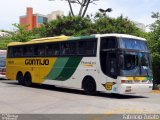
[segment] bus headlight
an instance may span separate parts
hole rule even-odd
[[[133,80],[121,80],[121,84],[133,84]]]

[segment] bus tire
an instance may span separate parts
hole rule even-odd
[[[85,94],[90,95],[95,95],[96,93],[96,84],[94,79],[90,77],[86,77],[83,82],[83,87]]]
[[[18,72],[16,77],[16,81],[17,80],[19,85],[24,85],[24,80],[22,72]]]
[[[24,80],[25,86],[30,87],[32,84],[32,78],[30,74],[30,73],[27,72],[24,77]]]

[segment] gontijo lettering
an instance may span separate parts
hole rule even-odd
[[[47,59],[26,59],[25,61],[25,65],[49,65],[49,60]]]

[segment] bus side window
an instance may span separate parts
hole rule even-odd
[[[70,53],[69,48],[69,44],[67,43],[62,43],[61,46],[61,51],[62,55],[66,55]]]
[[[29,56],[27,57],[33,56],[34,52],[34,50],[33,46],[27,46],[23,48],[23,55],[25,56]]]
[[[53,52],[52,47],[52,45],[46,45],[45,48],[45,55],[48,56],[52,56]]]
[[[12,58],[13,56],[13,48],[12,47],[8,47],[8,52],[7,56],[8,58]]]
[[[22,55],[22,48],[20,47],[14,47],[13,50],[13,57],[21,57]]]
[[[52,47],[53,47],[53,56],[57,56],[60,55],[60,44],[58,43],[54,43]]]
[[[40,56],[44,56],[45,52],[44,46],[39,46],[38,51],[38,55]]]
[[[63,43],[61,49],[62,47],[62,55],[77,55],[77,42],[72,41],[70,42]]]
[[[79,51],[78,52],[81,56],[81,54],[85,54],[85,45],[84,41],[80,41],[78,45]]]
[[[78,51],[79,55],[91,56],[95,56],[96,55],[97,47],[96,48],[97,44],[97,41],[95,40],[82,40],[84,41],[80,41],[78,45]]]
[[[103,37],[105,38],[101,38],[101,49],[102,51],[108,49],[112,49],[117,48],[116,38],[114,37]]]
[[[27,51],[27,56],[33,56],[34,49],[33,46],[28,46]]]
[[[71,42],[69,42],[69,47],[70,55],[77,55],[77,42],[73,41]]]

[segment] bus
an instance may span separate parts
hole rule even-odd
[[[77,37],[63,36],[65,35],[60,36],[44,38],[36,39],[26,42],[13,42],[8,44],[8,48],[6,70],[7,70],[6,74],[8,79],[13,80],[17,80],[19,84],[31,87],[32,83],[43,84],[51,84],[71,88],[81,89],[84,90],[85,94],[94,94],[100,91],[108,93],[125,94],[130,94],[144,92],[142,93],[151,91],[153,86],[152,81],[153,79],[151,62],[150,57],[150,52],[148,48],[146,39],[134,36],[123,34],[94,34],[96,35],[82,36]]]
[[[5,66],[6,62],[6,50],[0,50],[0,79],[6,79],[6,64]]]

